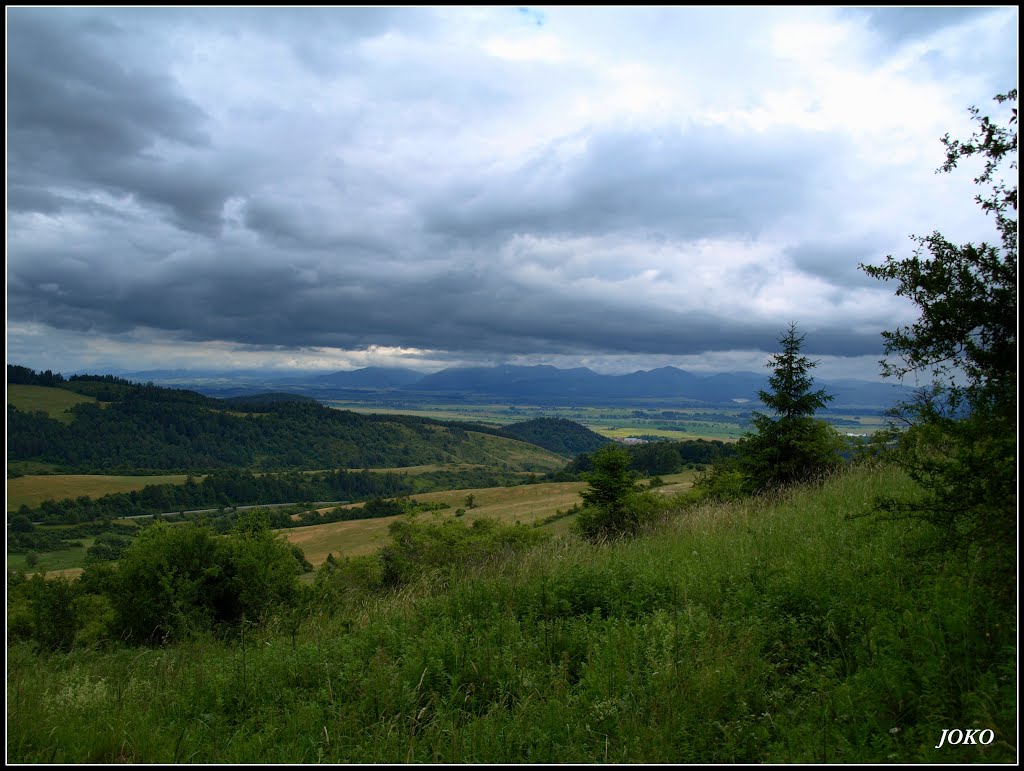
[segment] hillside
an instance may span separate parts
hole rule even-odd
[[[83,395],[61,388],[9,383],[7,389],[7,399],[9,404],[24,412],[42,412],[58,422],[68,424],[74,419],[70,411],[75,405],[97,401],[94,397]]]
[[[929,537],[922,531],[858,518],[879,494],[912,495],[908,478],[889,468],[862,468],[783,496],[667,512],[665,523],[637,539],[596,545],[567,536],[539,544],[535,528],[402,523],[384,561],[369,557],[326,565],[307,588],[303,609],[226,637],[200,636],[156,649],[90,645],[101,624],[102,596],[83,595],[97,610],[73,651],[38,653],[16,638],[8,646],[8,761],[19,763],[631,763],[719,764],[730,763],[1014,763],[1016,758],[1015,633],[1013,610],[974,582],[975,560],[928,557]],[[952,725],[985,731],[986,742],[936,745]],[[381,565],[401,566],[405,579],[395,587],[381,586]],[[12,629],[22,629],[27,617],[16,608]]]
[[[99,380],[67,382],[58,386],[18,385],[8,407],[8,461],[30,461],[51,464],[65,471],[97,472],[136,469],[160,471],[195,470],[237,467],[263,470],[398,467],[437,463],[487,463],[515,471],[550,471],[564,465],[564,460],[551,452],[511,439],[484,435],[418,417],[366,415],[332,409],[310,400],[275,395],[225,402],[188,391]],[[46,413],[30,410],[38,404],[72,405],[57,419]],[[68,388],[93,391],[100,400],[117,396],[119,400],[99,402],[74,395]],[[22,391],[32,389],[33,401],[27,401]]]
[[[504,426],[503,431],[531,444],[537,445],[560,455],[572,458],[579,454],[592,452],[610,441],[606,438],[577,423],[566,419],[552,418],[538,418]]]

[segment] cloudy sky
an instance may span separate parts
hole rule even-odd
[[[912,253],[911,235],[940,230],[954,241],[993,240],[995,229],[976,209],[970,169],[936,176],[943,154],[940,136],[968,137],[970,104],[998,116],[992,97],[1017,86],[1018,9],[521,8],[99,9],[7,8],[7,361],[62,372],[190,368],[406,366],[426,370],[466,364],[543,363],[617,373],[672,364],[692,371],[759,370],[789,321],[797,322],[822,376],[876,378],[883,331],[914,320],[914,308],[856,266]]]

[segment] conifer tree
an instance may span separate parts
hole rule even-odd
[[[813,390],[813,379],[808,372],[817,365],[800,352],[805,335],[797,335],[795,323],[791,323],[787,331],[779,340],[783,350],[772,357],[769,366],[774,371],[769,380],[771,391],[759,391],[760,401],[773,410],[774,416],[756,412],[751,415],[755,431],[746,435],[739,445],[739,466],[745,476],[745,487],[749,493],[757,493],[813,478],[842,463],[839,454],[840,439],[828,425],[814,418],[814,414],[834,398],[823,389]]]

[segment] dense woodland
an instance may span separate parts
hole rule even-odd
[[[503,430],[505,434],[542,447],[560,455],[571,457],[595,451],[610,441],[606,438],[577,423],[566,419],[550,418],[537,418],[530,420],[505,426]]]
[[[246,399],[229,405],[193,392],[149,386],[99,380],[69,381],[78,392],[100,393],[102,388],[119,388],[121,401],[81,403],[72,408],[74,420],[68,425],[39,412],[23,412],[8,404],[8,460],[34,460],[55,464],[67,472],[114,473],[139,470],[193,472],[230,468],[261,470],[392,467],[451,462],[480,462],[480,450],[467,431],[504,435],[501,431],[472,425],[446,424],[417,417],[366,415],[332,409],[310,400]],[[20,366],[14,377],[25,378]]]

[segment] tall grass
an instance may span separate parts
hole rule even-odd
[[[930,536],[905,526],[849,517],[869,510],[875,494],[910,494],[910,483],[891,468],[859,469],[784,496],[674,511],[660,526],[634,540],[592,545],[567,536],[460,574],[437,572],[391,593],[358,595],[311,607],[296,629],[283,617],[260,629],[242,628],[226,638],[202,637],[167,649],[118,649],[41,655],[19,644],[8,649],[8,760],[18,762],[72,763],[525,762],[1012,762],[1016,759],[1015,628],[1014,610],[998,606],[973,580],[974,562],[916,556]],[[993,744],[934,748],[947,728],[987,728],[995,732]]]

